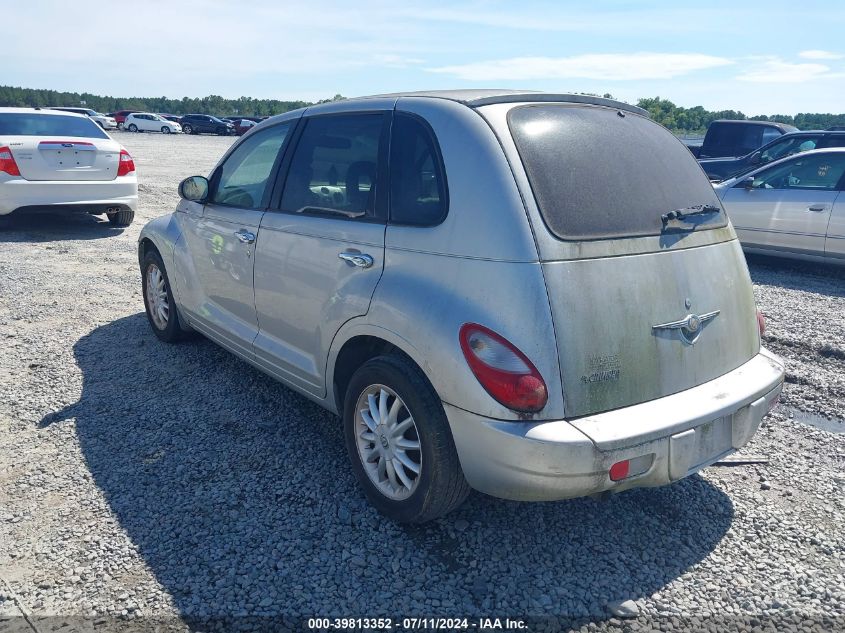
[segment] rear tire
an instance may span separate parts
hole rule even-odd
[[[345,395],[343,414],[344,435],[353,470],[369,501],[382,513],[394,521],[420,523],[435,519],[457,508],[469,494],[470,489],[463,475],[449,425],[440,399],[420,369],[406,356],[386,355],[370,359],[353,374]],[[386,393],[383,409],[392,411],[398,400],[397,411],[392,417],[380,414],[366,419],[361,411],[368,412],[369,395],[377,398]],[[399,428],[395,435],[391,430],[406,425],[409,418],[412,422],[406,430]],[[418,471],[402,466],[410,461]]]
[[[118,124],[117,122],[117,129],[119,130],[123,130],[124,128],[124,124],[123,122],[119,122]]]
[[[142,279],[142,293],[144,300],[146,314],[151,327],[157,338],[168,343],[176,343],[186,338],[186,332],[181,328],[165,267],[160,255],[156,251],[152,250],[145,254],[141,267]]]
[[[118,227],[126,227],[130,225],[134,219],[134,211],[129,209],[125,209],[118,212],[107,214],[108,219],[111,224]]]
[[[135,133],[133,132],[138,132],[138,128],[137,125],[133,124],[130,124],[128,128],[129,131]]]
[[[185,124],[187,125],[183,125],[183,133],[188,134],[190,134],[189,135],[194,133],[192,126],[189,124]]]

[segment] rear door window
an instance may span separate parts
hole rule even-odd
[[[0,135],[5,136],[15,135],[22,136],[53,136],[76,137],[105,139],[109,138],[96,123],[86,117],[34,113],[0,113]]]
[[[324,115],[308,119],[294,152],[284,187],[280,208],[287,212],[314,214],[328,214],[351,218],[375,216],[375,201],[379,168],[379,150],[384,135],[385,114],[355,114],[351,115]]]
[[[509,112],[508,123],[544,222],[554,236],[563,240],[590,240],[658,235],[664,230],[661,215],[677,209],[688,209],[701,205],[712,205],[720,209],[718,213],[702,216],[689,228],[697,230],[725,226],[727,222],[719,200],[707,178],[685,145],[667,130],[647,118],[607,107],[556,104],[518,106]]]

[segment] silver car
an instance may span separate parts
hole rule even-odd
[[[371,503],[394,520],[422,522],[457,508],[472,488],[506,499],[546,501],[675,482],[745,445],[780,395],[784,370],[779,360],[761,347],[759,318],[741,248],[710,183],[684,145],[634,106],[587,96],[474,90],[389,95],[317,105],[268,119],[236,142],[208,177],[191,177],[180,184],[181,201],[174,213],[151,221],[141,233],[139,251],[146,309],[154,334],[168,343],[196,330],[341,417],[352,467]]]
[[[749,252],[845,265],[845,152],[845,148],[829,148],[802,152],[714,186],[732,220],[744,249]]]

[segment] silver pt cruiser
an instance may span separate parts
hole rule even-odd
[[[174,342],[195,330],[341,417],[353,470],[373,505],[398,521],[426,521],[457,508],[472,488],[499,497],[521,500],[551,500],[669,484],[746,445],[781,392],[784,369],[778,359],[761,347],[762,318],[756,310],[748,271],[733,229],[709,181],[685,146],[636,107],[605,99],[577,95],[473,90],[387,95],[318,105],[271,118],[252,129],[228,151],[210,175],[183,180],[176,212],[153,220],[142,231],[139,247],[145,305],[152,329],[161,340]]]

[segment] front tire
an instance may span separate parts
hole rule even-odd
[[[166,126],[162,126],[161,131],[164,134],[170,134],[171,132],[170,128]]]
[[[161,340],[168,343],[175,343],[185,338],[185,333],[180,327],[179,320],[164,264],[159,254],[154,251],[150,251],[145,254],[142,264],[142,290],[147,318],[154,333]]]
[[[387,355],[374,358],[362,365],[352,376],[345,396],[343,418],[345,439],[354,472],[368,499],[381,513],[398,522],[422,523],[444,515],[458,507],[471,491],[461,470],[448,422],[440,399],[422,372],[411,360],[403,356]]]
[[[125,209],[114,213],[108,213],[107,218],[112,225],[119,227],[128,227],[134,219],[134,211],[129,209]]]

